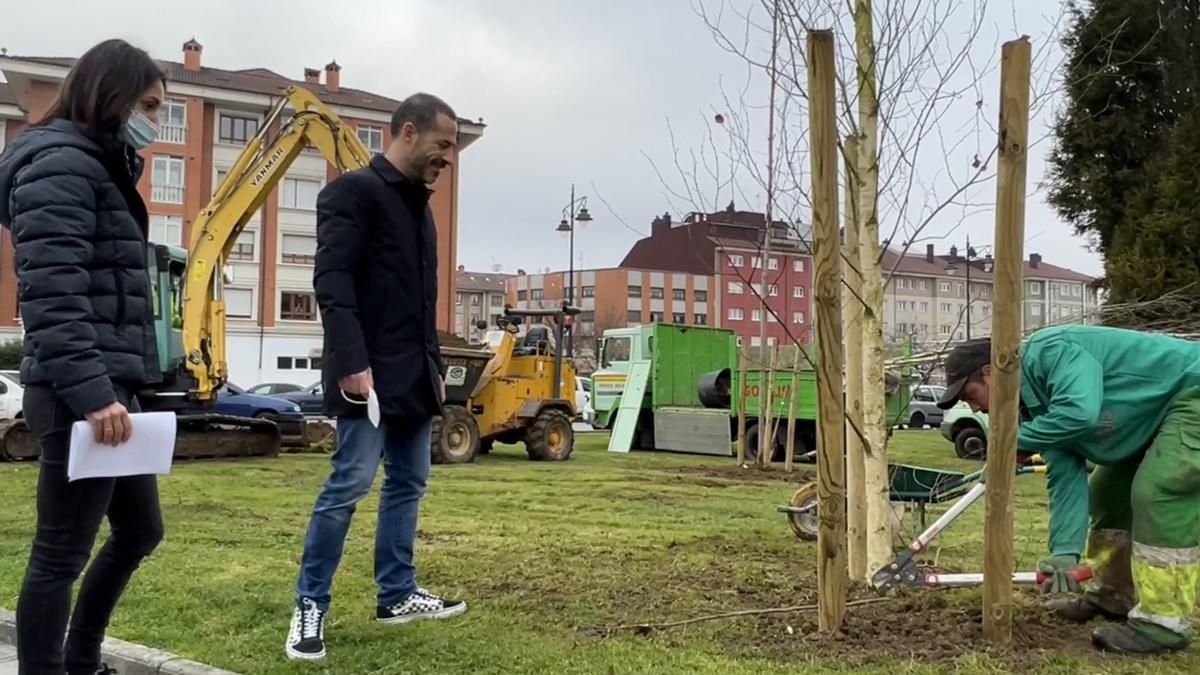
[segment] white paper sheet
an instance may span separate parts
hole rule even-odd
[[[133,429],[129,441],[116,447],[95,443],[92,425],[86,421],[77,421],[72,428],[68,465],[68,481],[90,478],[126,476],[169,473],[175,446],[177,423],[176,415],[172,412],[130,413]]]

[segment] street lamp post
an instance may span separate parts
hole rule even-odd
[[[569,238],[569,266],[567,292],[568,304],[574,306],[575,302],[574,271],[574,235],[577,224],[585,225],[593,220],[586,206],[587,196],[576,197],[574,184],[571,184],[571,200],[563,210],[563,216],[557,229],[558,232]],[[574,359],[574,322],[567,333],[567,353]]]

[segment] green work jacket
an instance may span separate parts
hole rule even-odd
[[[1150,333],[1096,326],[1070,325],[1041,329],[1030,338],[1021,353],[1021,421],[1018,433],[1018,449],[1024,453],[1040,453],[1046,461],[1051,521],[1049,544],[1051,554],[1082,556],[1087,537],[1089,505],[1086,461],[1102,466],[1114,466],[1144,450],[1153,439],[1175,397],[1183,390],[1200,385],[1200,343]]]

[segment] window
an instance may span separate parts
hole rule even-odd
[[[219,114],[219,129],[218,140],[222,143],[244,145],[257,134],[259,125],[258,119],[253,117],[243,117],[226,114]]]
[[[769,296],[774,297],[779,295],[779,289],[777,285],[773,284],[769,286],[768,292]]]
[[[284,208],[308,210],[315,210],[317,198],[322,186],[321,182],[317,180],[290,178],[285,177],[282,184],[280,207]]]
[[[947,281],[941,281],[939,285],[940,292],[949,292],[952,290],[952,286],[951,282]]]
[[[226,317],[233,318],[249,319],[253,317],[254,301],[254,293],[252,289],[238,288],[225,288]]]
[[[152,202],[175,204],[183,204],[184,168],[184,162],[183,157],[155,155],[152,162],[151,197]]]
[[[1031,315],[1033,316],[1040,317],[1042,314],[1042,306],[1039,304],[1032,304],[1031,307]]]
[[[280,294],[280,319],[296,321],[315,321],[317,317],[315,294],[311,292],[283,291]]]
[[[950,334],[951,330],[951,326],[947,325],[942,325],[940,328],[941,333],[944,334]]]
[[[1040,295],[1042,291],[1041,286],[1041,282],[1033,281],[1028,284],[1029,293],[1037,295]]]
[[[595,286],[583,286],[581,290],[581,294],[583,298],[591,298],[595,297]]]
[[[929,303],[924,301],[920,303],[920,311],[923,313],[927,313],[929,310]]]
[[[985,305],[982,309],[983,316],[986,317],[990,316],[990,306]]]
[[[673,300],[680,301],[686,301],[686,289],[673,289]]]
[[[317,241],[315,236],[284,233],[282,237],[281,254],[281,262],[289,264],[299,264],[310,265],[314,263],[317,245]]]
[[[149,239],[152,243],[176,246],[180,246],[182,241],[182,220],[177,217],[156,215],[150,217],[149,228]]]
[[[472,294],[471,296],[470,305],[473,307],[480,307],[482,303],[482,294]]]
[[[752,266],[755,270],[761,268],[762,264],[762,260],[760,256],[756,256],[752,258]]]
[[[707,314],[694,314],[694,324],[700,326],[707,325]]]
[[[608,338],[604,339],[601,347],[601,359],[602,367],[606,367],[610,366],[615,362],[629,362],[631,355],[631,346],[632,342],[631,338],[625,337],[618,338]],[[640,317],[636,316],[631,313],[630,320],[634,322],[640,321]]]
[[[964,284],[960,282],[960,283],[957,284],[957,295],[961,297],[964,296]]]
[[[754,309],[752,312],[752,321],[761,321],[762,317],[762,309]]]
[[[238,236],[230,252],[229,257],[230,260],[236,260],[251,261],[255,259],[255,251],[257,239],[257,232],[252,230],[243,230]]]
[[[686,313],[674,313],[672,318],[674,324],[686,324]]]
[[[908,301],[897,301],[897,311],[907,311],[908,307]]]
[[[543,293],[544,293],[543,289],[533,289],[530,293],[531,299],[536,301],[543,299]]]
[[[744,293],[744,287],[742,283],[734,281],[730,281],[728,284],[728,293],[732,295],[740,295]]]
[[[1079,297],[1082,295],[1082,291],[1081,286],[1077,285],[1073,285],[1069,288],[1071,288],[1071,296],[1075,297]]]
[[[630,285],[628,288],[628,298],[642,298],[642,287],[638,286]]]
[[[664,289],[660,287],[651,287],[651,299],[664,299]]]
[[[745,261],[743,255],[730,255],[728,257],[729,263],[731,267],[741,267],[745,265]]]
[[[309,358],[304,357],[277,357],[277,368],[281,370],[321,370],[322,360],[320,357]],[[313,393],[319,393],[319,388]]]
[[[382,127],[364,125],[357,128],[357,133],[360,139],[370,152],[375,153],[379,153],[383,151],[383,140],[384,136]]]
[[[803,286],[795,286],[793,289],[793,298],[805,298],[805,290]]]
[[[650,322],[652,323],[659,322],[663,322],[663,312],[650,312]]]
[[[800,325],[805,324],[805,316],[804,312],[794,312],[793,317],[793,323]]]
[[[919,333],[924,334],[928,333],[928,324],[921,324],[919,328]]]
[[[775,258],[768,258],[768,270],[779,270],[779,259]]]
[[[793,261],[793,272],[801,273],[805,271],[805,263],[803,259],[797,259]]]
[[[526,301],[528,296],[527,290],[518,290],[517,297],[518,301]]]
[[[744,319],[744,311],[740,308],[730,308],[728,314],[728,319],[732,321],[740,321]]]
[[[707,290],[695,290],[693,293],[694,301],[698,303],[703,303],[707,302]]]
[[[922,290],[928,290],[929,286],[929,281],[923,279],[919,281],[919,289]]]
[[[181,144],[185,142],[186,126],[186,102],[176,99],[166,99],[159,111],[160,133],[157,141],[166,143]]]
[[[940,308],[941,313],[949,313],[952,311],[952,307],[950,303],[941,303]]]
[[[906,278],[902,278],[897,281],[898,288],[903,289],[910,289],[910,280]]]
[[[629,310],[627,316],[627,321],[631,323],[641,323],[641,314],[640,310]]]

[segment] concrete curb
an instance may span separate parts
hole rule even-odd
[[[116,670],[119,675],[239,675],[233,672],[215,668],[179,657],[169,653],[113,638],[105,638],[102,649],[103,657],[108,666]],[[16,644],[16,629],[15,614],[0,607],[0,642]]]

